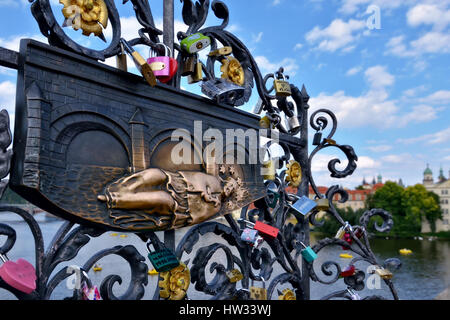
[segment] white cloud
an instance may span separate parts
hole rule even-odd
[[[259,32],[256,36],[253,36],[253,42],[258,43],[262,40],[263,32]]]
[[[450,91],[448,90],[440,90],[430,95],[423,99],[421,100],[425,103],[436,104],[450,104]]]
[[[322,29],[318,26],[315,27],[306,34],[305,38],[311,45],[315,45],[315,49],[321,51],[335,52],[335,51],[340,49],[345,52],[351,51],[355,46],[355,41],[361,36],[362,32],[366,25],[364,21],[362,21],[351,19],[347,22],[340,19],[336,19],[327,27]]]
[[[347,76],[351,76],[355,75],[361,71],[362,69],[363,68],[359,66],[357,67],[356,67],[349,69],[346,73]]]
[[[430,134],[423,135],[418,137],[402,139],[398,139],[398,142],[406,144],[413,144],[421,142],[423,142],[427,144],[437,144],[444,143],[450,141],[450,126],[449,128]]]
[[[298,50],[302,48],[303,48],[304,45],[302,43],[298,43],[294,46],[294,50]]]
[[[281,2],[281,0],[273,0],[272,2],[272,6],[276,6],[280,4]]]
[[[410,26],[416,27],[422,25],[430,25],[434,28],[438,30],[442,30],[446,28],[450,23],[450,9],[446,10],[442,4],[419,4],[411,8],[407,13],[407,21]]]
[[[375,146],[367,147],[367,149],[371,151],[376,153],[380,153],[390,151],[393,147],[390,145],[377,145],[379,146]]]
[[[371,67],[366,70],[365,73],[366,78],[370,85],[370,87],[375,89],[382,88],[393,85],[395,81],[395,77],[387,71],[385,66],[381,66],[379,65],[377,66]]]
[[[380,128],[403,127],[411,123],[427,122],[436,118],[439,110],[424,104],[417,105],[407,109],[400,108],[398,100],[389,99],[387,88],[393,85],[395,81],[395,77],[387,71],[386,67],[382,66],[376,66],[368,68],[364,73],[365,78],[369,86],[368,91],[357,97],[346,95],[344,91],[339,91],[331,95],[322,92],[318,96],[311,98],[310,106],[314,109],[323,108],[327,108],[334,112],[338,119],[341,126],[352,128],[361,127],[371,125]]]
[[[343,0],[338,12],[350,15],[350,14],[354,14],[357,12],[364,13],[369,5],[374,5],[378,6],[382,10],[391,10],[396,9],[404,5],[409,5],[416,2],[416,0]]]
[[[256,56],[255,59],[256,62],[260,68],[263,74],[272,73],[276,71],[281,67],[285,68],[284,69],[285,74],[290,76],[291,77],[295,76],[297,71],[299,67],[295,59],[290,58],[286,58],[278,62],[271,62],[267,57],[263,56]]]

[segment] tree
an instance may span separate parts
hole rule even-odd
[[[394,226],[390,233],[395,234],[418,234],[421,230],[421,223],[423,219],[427,219],[430,223],[433,233],[435,229],[435,223],[437,219],[442,218],[442,213],[440,208],[438,196],[428,191],[421,185],[411,186],[405,189],[393,182],[387,182],[384,186],[376,191],[372,196],[368,197],[366,204],[369,209],[376,208],[381,208],[386,210],[392,214],[394,222]]]
[[[436,229],[436,221],[442,218],[442,211],[440,207],[438,195],[427,190],[423,185],[417,184],[417,185],[406,188],[403,200],[403,205],[406,211],[406,221],[414,225],[421,225],[421,221],[426,218],[429,223],[433,233]]]

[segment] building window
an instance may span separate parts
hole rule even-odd
[[[449,224],[449,220],[448,219],[444,219],[443,221],[443,225],[448,225]]]

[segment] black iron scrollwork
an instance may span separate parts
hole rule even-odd
[[[229,46],[244,72],[243,95],[227,102],[237,107],[247,102],[255,85],[264,110],[269,120],[270,131],[277,129],[281,135],[279,143],[285,154],[278,159],[282,169],[293,159],[299,163],[303,175],[297,194],[289,194],[286,169],[276,173],[275,179],[266,181],[267,197],[256,202],[254,208],[245,207],[241,212],[241,219],[253,222],[262,222],[279,230],[276,237],[264,237],[265,245],[260,248],[248,244],[240,238],[245,222],[238,222],[230,215],[225,216],[228,226],[217,221],[204,223],[190,228],[178,244],[175,254],[181,262],[186,254],[194,254],[194,258],[184,262],[190,265],[191,280],[196,290],[217,299],[246,299],[250,297],[250,282],[264,280],[267,284],[267,294],[270,299],[279,286],[289,284],[296,299],[309,299],[309,294],[306,283],[310,280],[325,284],[332,284],[340,280],[341,267],[338,262],[328,261],[321,264],[320,269],[326,279],[318,275],[314,267],[315,261],[309,262],[302,257],[302,252],[309,243],[309,224],[318,225],[325,223],[316,220],[319,210],[315,209],[306,217],[293,210],[293,205],[301,196],[308,195],[308,186],[312,186],[316,199],[327,199],[329,207],[326,213],[346,228],[352,243],[339,239],[324,238],[312,247],[313,253],[320,254],[324,247],[341,246],[358,255],[350,264],[362,262],[379,265],[370,247],[367,231],[369,220],[376,215],[383,219],[383,226],[375,225],[377,232],[388,232],[393,224],[392,215],[381,209],[374,209],[364,213],[360,220],[360,226],[349,227],[333,205],[334,196],[340,195],[340,203],[348,200],[348,192],[337,186],[332,186],[325,195],[320,193],[313,179],[311,165],[315,155],[323,149],[334,147],[342,151],[348,159],[348,165],[342,170],[338,170],[339,159],[332,159],[327,166],[333,178],[345,178],[356,170],[358,157],[351,146],[338,144],[332,139],[337,129],[337,120],[335,115],[327,109],[320,109],[313,113],[308,122],[309,96],[304,86],[300,89],[290,84],[294,104],[283,97],[272,95],[273,88],[266,88],[267,79],[285,77],[283,68],[264,77],[250,51],[236,36],[225,30],[229,20],[229,11],[224,2],[216,0],[212,2],[211,7],[216,17],[223,21],[219,26],[202,28],[207,18],[210,5],[210,0],[183,0],[182,15],[188,30],[177,35],[180,41],[193,34],[199,32],[211,38],[211,51],[217,50],[219,45]],[[73,223],[67,222],[63,224],[45,251],[41,229],[31,214],[24,210],[13,206],[1,206],[0,211],[17,213],[28,225],[35,240],[37,287],[31,294],[20,293],[0,279],[0,287],[10,291],[20,299],[50,299],[56,286],[68,277],[67,268],[63,268],[51,277],[57,266],[74,258],[91,239],[101,236],[105,231],[85,226],[74,227]],[[68,37],[52,12],[49,0],[30,0],[32,12],[38,23],[41,31],[52,45],[81,54],[92,59],[103,60],[119,53],[121,32],[119,14],[113,0],[104,0],[113,31],[111,44],[105,50],[94,50],[81,46]],[[132,246],[119,246],[100,251],[86,261],[83,267],[87,271],[100,259],[108,255],[117,255],[125,259],[131,266],[131,281],[124,295],[117,297],[112,290],[115,283],[121,283],[122,279],[117,275],[111,275],[105,278],[100,286],[102,298],[110,300],[142,299],[148,282],[145,258]],[[143,26],[138,32],[139,38],[127,40],[130,45],[142,44],[156,49],[162,31],[156,28],[148,0],[131,0],[138,22]],[[12,152],[7,150],[11,142],[8,114],[4,110],[0,114],[0,179],[5,178],[9,171]],[[340,298],[353,299],[364,286],[365,272],[359,271],[343,280],[346,289],[326,295],[324,299]],[[325,130],[329,124],[331,118],[331,129],[326,138],[322,140],[308,156],[308,126],[316,131]],[[15,230],[4,224],[0,224],[0,235],[7,235],[7,241],[0,249],[0,254],[7,254],[15,244]],[[204,81],[215,79],[215,62],[221,62],[219,57],[210,55],[202,68],[206,75]],[[299,125],[289,128],[284,127],[281,120],[283,114],[289,118],[297,118]],[[237,268],[244,276],[239,283],[231,281],[227,273]],[[208,245],[202,242],[206,235],[217,237],[219,241]],[[186,55],[178,44],[174,48],[179,52],[177,59],[179,64]],[[398,298],[391,280],[385,279],[394,297]],[[399,260],[386,260],[385,265],[399,267]],[[221,262],[212,261],[217,252],[225,257]],[[7,184],[2,181],[0,185],[0,195]],[[291,215],[296,218],[296,223],[287,222]],[[272,277],[275,270],[282,270],[281,274]],[[382,299],[378,296],[370,296],[363,299]],[[181,77],[179,72],[174,83],[179,83]],[[214,275],[209,282],[207,272]],[[148,236],[140,235],[143,240],[148,240]],[[202,247],[193,251],[196,244]]]

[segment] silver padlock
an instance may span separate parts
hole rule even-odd
[[[300,126],[300,124],[297,116],[295,114],[294,116],[287,119],[289,131],[293,131],[297,130]]]
[[[201,86],[202,93],[210,98],[215,100],[219,103],[224,103],[230,105],[234,105],[237,100],[241,99],[244,95],[245,91],[244,87],[236,85],[231,82],[224,79],[214,79],[203,82]]]

